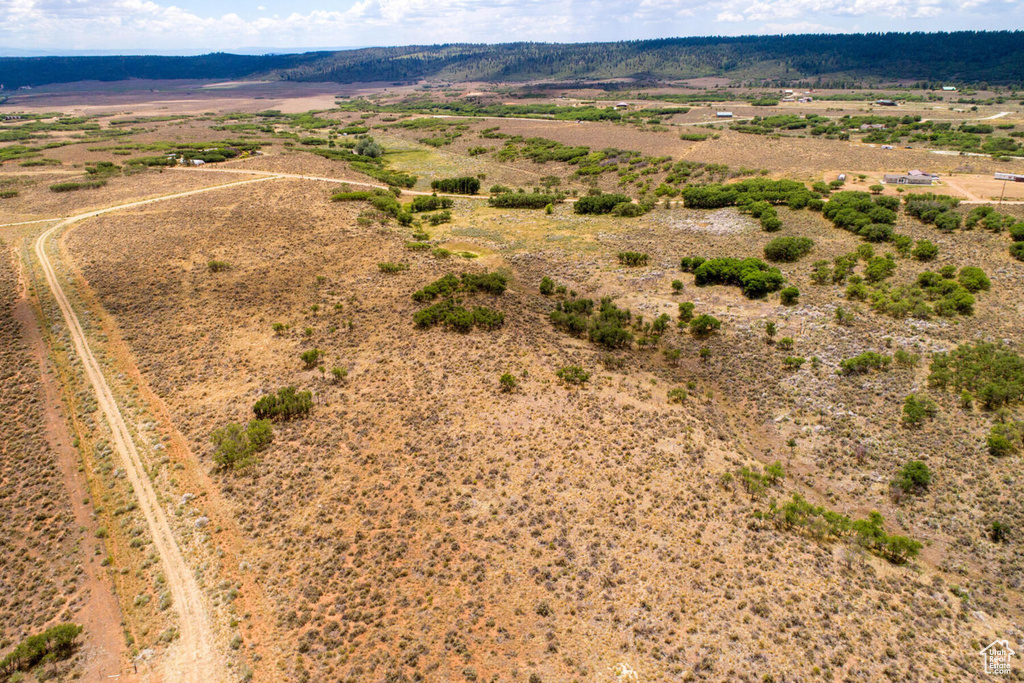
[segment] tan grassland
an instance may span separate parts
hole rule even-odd
[[[929,357],[964,341],[997,340],[1021,349],[1024,264],[1009,257],[1009,236],[979,229],[945,234],[900,213],[898,232],[939,245],[934,264],[900,257],[893,284],[911,283],[926,268],[980,266],[993,282],[969,318],[892,319],[844,297],[844,286],[813,284],[810,263],[855,251],[863,242],[810,211],[779,208],[783,231],[772,235],[733,208],[705,212],[660,204],[641,218],[577,216],[569,202],[539,211],[494,209],[481,199],[456,199],[451,222],[423,227],[449,257],[406,249],[413,230],[368,211],[365,202],[330,202],[339,185],[313,177],[377,183],[346,165],[261,133],[246,134],[265,143],[260,155],[195,169],[146,170],[92,190],[54,194],[49,184],[85,175],[85,165],[127,158],[86,149],[118,142],[75,144],[46,151],[60,167],[0,167],[0,181],[20,194],[0,201],[4,224],[65,217],[145,199],[178,196],[81,220],[47,244],[55,273],[139,454],[139,470],[195,583],[217,662],[207,680],[388,682],[907,681],[980,681],[979,649],[1000,636],[1021,644],[1024,511],[1019,455],[995,460],[984,447],[994,415],[927,386]],[[0,561],[0,652],[58,618],[88,622],[93,594],[112,581],[119,605],[118,644],[87,626],[83,651],[105,641],[129,681],[205,680],[182,661],[182,606],[168,597],[168,555],[109,445],[113,439],[37,262],[27,273],[88,483],[88,508],[76,513],[46,434],[57,414],[12,314],[19,290],[13,251],[0,264],[0,366],[8,409],[0,419],[0,496],[12,561]],[[1021,164],[804,137],[768,138],[715,128],[718,138],[686,143],[678,135],[712,112],[707,107],[667,122],[668,131],[602,123],[476,120],[452,144],[435,149],[419,142],[425,132],[385,126],[382,115],[324,112],[340,122],[367,121],[393,169],[420,175],[417,192],[439,177],[483,173],[484,182],[531,188],[553,174],[565,190],[587,191],[571,165],[467,155],[471,146],[501,147],[482,128],[597,148],[616,147],[812,182],[847,173],[849,189],[865,189],[885,172],[920,168],[944,175],[935,190],[979,202],[1003,192],[990,173]],[[159,114],[328,108],[338,93],[395,96],[392,87],[181,83],[160,94],[103,87],[85,95],[54,87],[14,106]],[[555,329],[547,319],[556,299],[537,291],[544,276],[587,298],[609,297],[649,322],[664,312],[674,321],[657,348],[609,351]],[[735,287],[700,287],[678,267],[681,256],[762,257],[765,244],[778,234],[811,237],[813,253],[779,269],[801,292],[797,305],[746,298]],[[881,512],[887,530],[922,541],[921,557],[897,566],[846,541],[828,541],[761,521],[753,514],[795,494],[853,518]],[[505,314],[503,327],[466,333],[415,327],[412,293],[446,273],[508,274],[508,292],[464,297]],[[247,422],[257,399],[286,385],[314,392],[310,416],[274,425],[274,441],[252,468],[235,472],[215,467],[210,434],[230,422]],[[131,142],[224,140],[211,116],[145,124]],[[846,378],[836,373],[840,361],[868,350],[891,354],[900,349],[921,355],[919,365]],[[929,490],[899,499],[889,488],[899,468],[917,458],[934,473]],[[680,301],[722,320],[722,331],[704,340],[674,326]],[[726,475],[780,461],[787,475],[759,497]],[[915,391],[934,398],[939,413],[915,430],[900,425],[903,399]],[[22,253],[52,222],[0,228]],[[591,372],[588,383],[570,387],[555,374],[570,364]],[[254,178],[233,170],[302,175],[184,193]],[[623,250],[649,254],[647,266],[624,268],[615,256]],[[66,665],[69,676],[94,673],[87,654]],[[604,190],[635,191],[609,172],[596,181]],[[1006,542],[993,542],[987,530],[997,518],[1011,528]],[[795,348],[765,343],[769,320]],[[324,358],[307,370],[298,354],[315,347]],[[518,378],[515,391],[500,391],[502,373]],[[851,325],[836,324],[838,306],[855,314]],[[408,264],[400,273],[381,272],[383,262]],[[783,360],[796,355],[809,360],[794,371]],[[1024,219],[1024,204],[999,209]],[[1024,199],[1014,184],[1004,198]]]

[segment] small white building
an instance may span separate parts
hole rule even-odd
[[[956,92],[958,88],[951,86],[944,86],[943,85],[942,90],[948,92]]]
[[[715,113],[718,118],[732,118],[733,116],[732,112],[724,111],[719,111]]]

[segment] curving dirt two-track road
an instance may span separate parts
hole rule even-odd
[[[90,349],[76,314],[60,284],[46,251],[47,240],[60,230],[83,219],[156,202],[179,198],[239,185],[276,179],[276,174],[263,177],[213,186],[102,209],[66,218],[41,234],[35,242],[35,253],[44,272],[46,281],[60,309],[69,330],[70,335],[112,434],[112,441],[122,461],[164,567],[164,573],[179,619],[179,637],[166,664],[165,681],[195,683],[218,683],[229,679],[222,657],[216,651],[211,620],[194,574],[183,557],[130,433],[100,366]]]

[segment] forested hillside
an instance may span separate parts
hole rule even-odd
[[[371,48],[330,53],[260,56],[214,54],[195,57],[61,57],[0,59],[0,81],[9,87],[91,79],[248,78],[335,82],[412,81],[427,78],[512,82],[538,79],[593,80],[623,77],[662,80],[718,75],[748,79],[797,80],[823,77],[878,81],[902,79],[1015,85],[1024,83],[1024,31],[998,32],[914,33],[680,38],[612,43],[551,44],[539,43],[514,43],[494,45],[465,44]]]

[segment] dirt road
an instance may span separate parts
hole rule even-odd
[[[270,175],[250,180],[239,181],[130,203],[69,217],[42,233],[35,242],[35,253],[44,272],[47,283],[62,312],[73,342],[112,434],[112,441],[121,459],[164,567],[164,573],[179,619],[179,636],[166,663],[165,681],[192,683],[213,683],[227,680],[227,673],[222,659],[215,647],[212,623],[194,574],[185,561],[120,410],[98,362],[90,350],[85,334],[74,311],[61,286],[46,251],[47,241],[61,229],[84,219],[160,201],[170,200],[239,185],[275,179],[279,176]]]

